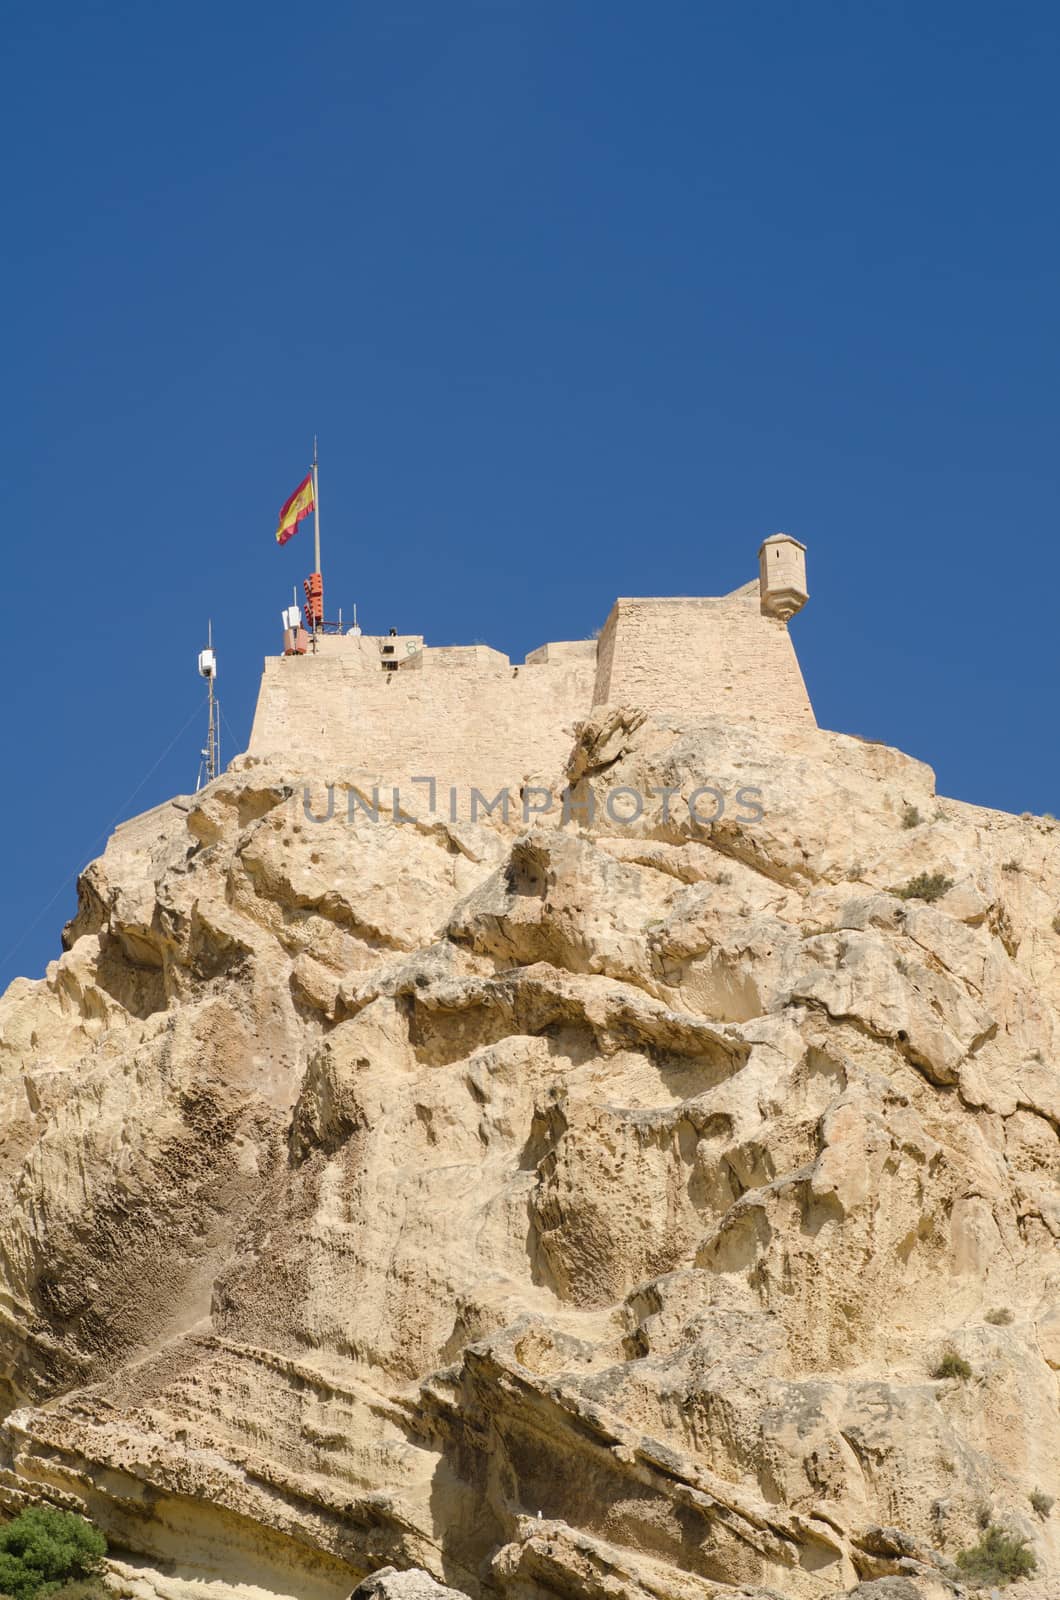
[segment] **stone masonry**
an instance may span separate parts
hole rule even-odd
[[[532,652],[520,666],[489,646],[430,647],[420,635],[323,635],[310,655],[267,657],[248,752],[249,759],[316,757],[330,773],[366,776],[387,786],[406,785],[417,775],[491,792],[561,772],[580,723],[599,705],[626,705],[650,711],[691,712],[765,724],[817,726],[785,620],[806,599],[803,546],[780,534],[762,545],[759,579],[720,598],[619,598],[598,639],[549,643]],[[776,564],[779,588],[771,589],[770,557]]]

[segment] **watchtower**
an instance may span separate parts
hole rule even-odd
[[[805,565],[805,546],[792,537],[778,532],[766,539],[759,549],[759,582],[761,610],[763,614],[775,617],[785,622],[805,605],[808,598]]]

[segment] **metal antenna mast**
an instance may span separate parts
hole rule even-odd
[[[202,750],[196,793],[202,786],[204,773],[206,783],[213,781],[220,773],[220,731],[219,708],[215,687],[217,670],[217,662],[212,643],[212,618],[208,623],[208,647],[199,653],[198,668],[200,675],[207,680],[209,712],[207,744]]]

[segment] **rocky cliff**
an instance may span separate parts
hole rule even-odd
[[[1060,1119],[1060,829],[1049,819],[1017,818],[937,798],[930,769],[890,749],[844,736],[652,717],[607,709],[582,728],[567,776],[598,807],[592,825],[354,817],[307,818],[299,775],[252,763],[121,828],[83,878],[65,953],[40,982],[17,981],[0,1002],[2,1497],[42,1494],[86,1509],[124,1549],[128,1581],[166,1595],[205,1579],[330,1600],[380,1568],[419,1569],[475,1600],[637,1600],[950,1594],[951,1561],[993,1519],[1026,1534],[1046,1575],[1060,1572],[1060,1520],[1039,1509],[1060,1491],[1057,1421]],[[698,821],[686,801],[698,787],[761,789],[761,820]],[[620,786],[646,798],[637,821],[614,820],[603,801]],[[318,813],[329,775],[306,772]]]

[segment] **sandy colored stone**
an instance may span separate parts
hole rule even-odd
[[[285,771],[288,780],[324,751],[333,769],[356,777],[365,801],[415,814],[475,820],[475,807],[506,790],[518,811],[522,786],[558,778],[581,723],[600,706],[613,704],[812,729],[816,724],[787,625],[773,611],[772,567],[756,581],[720,598],[619,598],[595,638],[544,644],[517,665],[488,645],[431,647],[420,635],[320,635],[308,654],[267,657],[247,754],[235,764],[250,769],[263,761]],[[795,555],[794,569],[781,560],[780,578],[806,584],[800,545],[786,539],[770,547],[770,556]]]
[[[1060,994],[1060,842],[1047,825],[937,799],[930,769],[898,752],[812,727],[604,705],[587,714],[548,781],[571,784],[591,822],[368,818],[341,767],[258,760],[121,828],[83,876],[65,953],[39,982],[17,981],[0,1001],[0,1341],[3,1411],[0,1499],[40,1495],[88,1510],[119,1548],[116,1575],[142,1600],[343,1599],[364,1579],[393,1600],[432,1594],[679,1600],[950,1600],[954,1556],[978,1540],[981,1508],[1027,1535],[1041,1565],[1026,1600],[1054,1594],[1060,1570],[1060,1519],[1032,1512],[1034,1490],[1058,1498]],[[759,790],[763,817],[698,821],[689,800],[703,788]],[[892,892],[933,871],[954,881],[933,905]],[[606,796],[621,785],[646,797],[635,823],[609,815]],[[970,1364],[968,1380],[932,1376],[950,1351]],[[306,817],[304,786],[314,806],[335,786],[331,821]]]
[[[350,1600],[459,1600],[460,1592],[439,1584],[427,1573],[420,1569],[413,1569],[400,1572],[393,1568],[382,1568],[361,1582],[351,1594]]]

